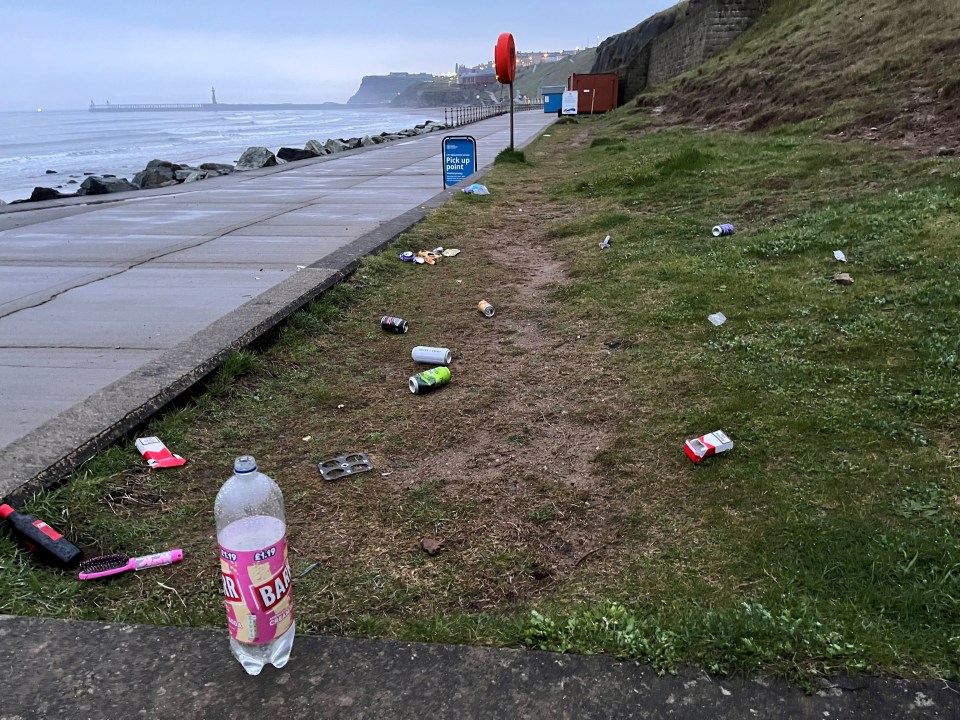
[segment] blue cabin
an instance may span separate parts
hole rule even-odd
[[[542,92],[544,99],[544,113],[558,113],[561,109],[563,91],[567,90],[565,85],[557,85],[555,86],[546,86],[542,88]]]

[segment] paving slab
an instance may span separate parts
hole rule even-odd
[[[165,236],[134,234],[106,237],[95,234],[83,235],[53,231],[49,228],[47,232],[26,228],[9,234],[6,242],[0,243],[0,273],[4,266],[18,263],[35,264],[38,256],[46,257],[46,267],[80,267],[85,263],[105,265],[137,263],[161,253],[174,251],[184,246],[203,242],[209,239],[203,236]],[[0,287],[0,299],[5,294]]]
[[[349,231],[329,232],[321,226],[315,226],[313,234],[268,236],[264,235],[246,235],[235,233],[225,236],[216,243],[210,243],[168,254],[152,262],[151,266],[176,264],[196,265],[210,263],[228,264],[239,267],[261,268],[294,269],[299,265],[309,265],[343,245],[343,237],[349,237]]]
[[[97,277],[102,277],[110,272],[109,267],[101,266],[92,268],[86,265],[76,266],[63,266],[56,264],[41,266],[36,264],[36,257],[28,264],[0,265],[0,316],[14,311],[13,306],[41,294],[47,296],[58,291],[81,284]]]
[[[78,403],[111,382],[118,376],[126,375],[158,356],[161,352],[139,349],[111,350],[72,348],[0,347],[0,387],[4,388],[3,411],[10,421],[0,424],[0,446],[4,446],[36,429],[45,422]],[[44,388],[44,392],[38,394],[38,387]]]
[[[679,720],[830,720],[859,717],[865,720],[945,719],[958,718],[958,687],[944,682],[914,682],[863,677],[836,678],[823,682],[810,694],[784,681],[752,676],[712,677],[694,668],[681,668],[676,675],[659,676],[649,667],[604,657],[574,656],[532,651],[298,635],[288,665],[280,671],[268,666],[258,677],[247,676],[228,651],[226,629],[167,628],[0,616],[0,664],[15,671],[17,679],[6,683],[0,704],[0,718],[30,720],[87,718],[177,720],[260,720],[271,717],[382,720],[610,719]]]
[[[0,336],[7,347],[68,347],[165,349],[171,347],[290,275],[282,270],[264,269],[263,273],[248,267],[208,269],[148,267],[144,265],[93,283],[77,287],[60,294],[45,304],[0,318]]]

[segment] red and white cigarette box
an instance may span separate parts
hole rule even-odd
[[[145,437],[137,439],[135,443],[137,448],[146,459],[151,469],[175,467],[183,465],[187,462],[184,458],[171,452],[159,438],[155,437]]]
[[[721,430],[720,430],[692,439],[685,441],[684,451],[689,458],[695,463],[700,463],[706,458],[730,450],[733,446],[733,441]]]

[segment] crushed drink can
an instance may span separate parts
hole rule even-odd
[[[422,394],[440,387],[449,383],[451,378],[451,374],[449,368],[441,366],[420,373],[409,378],[409,388],[411,393],[416,394]]]
[[[706,458],[732,449],[733,443],[723,430],[719,430],[690,440],[685,441],[684,452],[694,463],[700,463]]]
[[[412,359],[416,362],[437,365],[449,365],[452,361],[452,355],[450,350],[446,348],[423,346],[418,346],[413,348],[412,353]]]
[[[399,257],[401,261],[408,262],[414,262],[415,256],[412,251],[406,251],[401,253]]]
[[[735,229],[734,225],[729,223],[723,223],[713,227],[712,232],[713,236],[715,237],[732,235],[734,233]]]
[[[388,316],[383,316],[380,321],[381,328],[385,331],[398,334],[402,334],[407,333],[409,328],[406,320],[398,317]]]
[[[478,310],[488,318],[494,316],[495,310],[493,306],[489,302],[485,300],[481,300],[478,304]]]

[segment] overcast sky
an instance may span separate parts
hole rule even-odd
[[[0,110],[83,109],[91,102],[207,102],[213,85],[219,102],[344,102],[357,90],[362,76],[397,71],[441,73],[453,71],[455,63],[473,65],[492,59],[494,45],[500,32],[512,32],[519,52],[583,48],[632,27],[675,2],[670,0],[592,0],[586,3],[561,0],[543,4],[511,0],[416,2],[372,0],[339,3],[299,0],[0,0]]]

